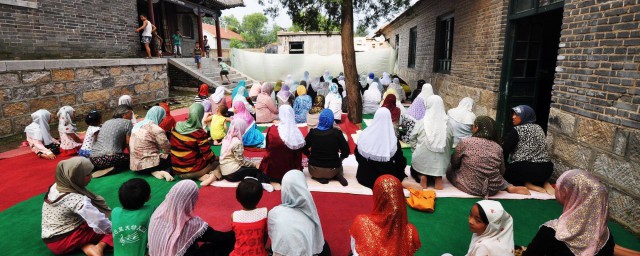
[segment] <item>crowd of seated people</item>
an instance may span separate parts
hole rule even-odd
[[[308,158],[308,175],[321,185],[335,179],[343,186],[349,186],[341,162],[351,154],[347,140],[338,126],[342,118],[346,83],[343,76],[333,78],[329,72],[312,79],[306,71],[302,80],[296,81],[290,76],[275,87],[269,82],[254,82],[249,90],[241,80],[230,96],[221,87],[208,96],[208,85],[201,86],[189,110],[187,120],[176,123],[166,103],[150,108],[142,121],[134,116],[131,96],[122,96],[112,118],[102,123],[102,115],[94,109],[84,117],[88,127],[83,140],[74,123],[75,111],[69,106],[61,107],[57,114],[60,139],[53,138],[49,130],[52,115],[46,110],[38,110],[31,115],[33,121],[25,130],[28,144],[36,155],[45,159],[55,159],[57,155],[79,155],[57,163],[55,182],[48,190],[42,207],[42,239],[53,253],[60,254],[81,250],[88,255],[101,255],[106,248],[112,247],[117,255],[268,255],[331,255],[331,250],[323,234],[319,216],[305,178],[302,156]],[[561,217],[543,224],[522,255],[613,255],[614,247],[623,254],[629,250],[616,246],[606,225],[608,213],[608,193],[596,177],[583,170],[566,171],[558,180],[555,188],[548,184],[553,168],[546,148],[544,131],[537,123],[534,110],[525,105],[512,108],[513,129],[500,146],[495,121],[487,116],[476,116],[473,112],[473,98],[463,98],[458,106],[447,112],[442,98],[435,94],[431,85],[420,80],[414,92],[405,90],[406,83],[385,73],[379,79],[372,74],[359,78],[364,113],[373,114],[373,119],[359,136],[353,153],[358,164],[356,176],[357,182],[373,191],[374,207],[370,214],[358,215],[349,229],[352,255],[413,255],[422,246],[416,229],[408,220],[402,188],[425,189],[432,185],[437,190],[443,188],[443,177],[464,193],[487,198],[501,191],[526,195],[534,191],[553,195],[565,207]],[[483,200],[471,206],[468,225],[473,234],[467,255],[514,255],[516,248],[513,241],[513,219],[497,201]],[[239,182],[235,197],[243,207],[232,214],[232,231],[217,231],[193,213],[198,197],[198,185],[191,179],[198,179],[203,187],[219,180]],[[128,170],[166,180],[183,179],[173,186],[163,202],[155,209],[147,204],[151,191],[146,180],[135,178],[123,183],[118,193],[122,207],[110,208],[101,196],[86,188],[91,179],[123,170]],[[271,209],[256,208],[264,190],[273,191],[273,182],[281,185],[282,204]],[[265,155],[259,163],[248,160],[244,153],[246,147],[263,148]],[[402,149],[403,142],[410,145],[412,157],[409,176],[405,172],[407,162]],[[258,123],[270,123],[263,134],[258,128]],[[308,134],[304,136],[298,125],[307,123]],[[221,145],[220,156],[216,156],[211,148],[215,145]],[[131,224],[140,228],[133,230],[119,228]],[[134,241],[125,241],[130,236],[140,237]],[[403,102],[412,104],[405,110]]]

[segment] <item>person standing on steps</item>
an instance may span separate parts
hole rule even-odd
[[[231,82],[228,76],[229,72],[229,66],[221,59],[223,58],[218,58],[218,62],[221,69],[220,74],[220,79],[223,84],[231,84]],[[224,83],[224,81],[223,76],[227,78],[228,83]]]
[[[202,70],[201,61],[203,51],[202,50],[198,42],[196,42],[194,48],[193,52],[194,56],[195,62],[199,71],[201,71]]]
[[[179,29],[178,28],[172,36],[173,47],[174,57],[182,57],[181,40],[183,36],[181,34]]]
[[[143,31],[141,37],[141,43],[145,44],[145,48],[147,55],[147,59],[151,59],[151,53],[150,44],[152,35],[153,34],[151,33],[156,31],[156,27],[148,20],[145,14],[140,14],[139,16],[141,21],[143,22],[143,25],[135,30],[137,32]]]
[[[206,35],[204,37],[204,44],[205,56],[206,58],[210,58],[210,48],[208,39]]]

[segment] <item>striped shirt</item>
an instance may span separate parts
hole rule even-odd
[[[181,134],[172,129],[170,138],[171,150],[171,158],[172,170],[179,173],[198,172],[207,166],[211,159],[215,158],[215,154],[211,151],[211,143],[210,138],[204,130],[200,129],[189,134]]]

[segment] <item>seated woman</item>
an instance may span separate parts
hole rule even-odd
[[[313,102],[312,98],[308,95],[306,95],[306,90],[305,86],[301,85],[297,88],[298,97],[294,101],[293,107],[295,114],[295,123],[307,123],[307,116],[309,112],[312,107]]]
[[[209,96],[209,86],[206,84],[201,84],[199,88],[198,93],[194,98],[194,103],[201,103],[206,100]]]
[[[309,172],[313,179],[323,184],[327,184],[331,178],[339,181],[342,186],[347,186],[348,182],[343,176],[342,160],[348,157],[350,152],[349,146],[342,132],[338,129],[333,128],[334,120],[333,112],[329,109],[324,109],[321,113],[319,119],[318,127],[310,130],[305,139],[306,143],[303,149],[303,153],[309,158],[308,165]]]
[[[358,165],[356,177],[359,183],[366,187],[373,188],[374,182],[381,176],[385,174],[391,174],[401,181],[406,178],[405,169],[407,162],[402,152],[400,144],[396,137],[391,120],[391,115],[388,109],[384,108],[379,108],[376,112],[372,123],[359,136],[354,152]]]
[[[506,165],[506,171],[503,177],[510,183],[516,185],[524,185],[530,190],[555,195],[554,189],[550,184],[548,180],[553,172],[553,164],[550,160],[547,150],[545,133],[539,125],[535,124],[536,118],[534,110],[530,107],[526,105],[521,105],[513,108],[513,113],[512,117],[514,127],[504,140],[503,147],[503,151],[505,162],[508,158],[512,161]]]
[[[78,153],[79,156],[88,157],[90,156],[91,150],[95,141],[100,130],[102,117],[100,113],[95,110],[91,110],[85,118],[85,122],[88,127],[81,147]]]
[[[74,112],[75,112],[73,108],[69,106],[63,106],[58,112],[57,114],[59,122],[58,124],[58,128],[60,139],[60,156],[68,156],[77,155],[79,149],[82,145],[82,139],[80,139],[78,134],[76,133],[77,129],[73,122]]]
[[[277,99],[278,106],[286,105],[290,105],[291,106],[293,101],[292,98],[291,91],[290,93],[290,88],[288,85],[284,85],[281,89],[276,95]]]
[[[294,118],[294,110],[288,105],[279,106],[279,117],[280,121],[277,126],[272,126],[267,128],[266,149],[267,153],[260,164],[259,169],[267,175],[271,181],[280,183],[285,173],[290,170],[295,169],[302,170],[302,154],[301,149],[305,144],[305,139],[296,124]]]
[[[351,236],[351,252],[355,255],[381,255],[410,256],[414,255],[421,246],[421,243],[418,232],[415,226],[408,222],[406,202],[401,183],[398,179],[390,175],[383,175],[376,179],[373,189],[373,200],[374,204],[373,209],[370,214],[361,214],[356,216],[353,223],[350,228],[349,232]]]
[[[392,83],[388,89],[383,93],[382,97],[382,101],[380,103],[381,108],[382,106],[390,95],[394,95],[395,97],[395,105],[402,113],[406,112],[404,107],[399,99],[399,91],[397,91],[395,87],[397,87]],[[392,102],[388,102],[387,104],[391,105]]]
[[[407,99],[410,100],[412,102],[420,95],[422,91],[422,87],[426,84],[426,81],[421,79],[422,80],[418,80],[416,88],[411,94],[411,96]]]
[[[219,164],[214,153],[211,151],[211,141],[209,136],[202,127],[202,118],[204,114],[204,109],[202,105],[198,103],[194,103],[189,108],[189,115],[187,120],[182,122],[178,122],[174,130],[172,130],[170,138],[171,150],[171,165],[173,173],[178,175],[180,179],[190,179],[197,178],[202,181],[201,185],[205,186],[221,177],[220,173],[213,171]]]
[[[506,255],[514,255],[513,220],[512,216],[504,210],[500,202],[489,200],[482,200],[473,205],[468,218],[469,228],[473,234],[467,255],[468,256]]]
[[[472,112],[474,100],[468,97],[464,97],[459,103],[458,107],[449,110],[448,113],[449,121],[449,125],[452,129],[454,138],[453,147],[456,147],[459,142],[462,138],[466,138],[472,136],[472,131],[471,131],[476,115]]]
[[[249,91],[249,97],[254,103],[257,99],[257,96],[260,94],[261,90],[261,86],[260,82],[256,81],[254,81]]]
[[[135,124],[137,121],[137,117],[133,111],[133,107],[132,98],[130,95],[122,95],[119,99],[118,101],[118,105],[123,105],[128,106],[131,110],[131,117],[128,118],[131,120],[132,124]]]
[[[607,188],[594,176],[586,171],[574,169],[563,173],[558,179],[556,185],[556,200],[563,205],[563,212],[558,219],[552,220],[543,224],[522,255],[526,256],[535,255],[584,255],[607,256],[614,255],[614,239],[607,225],[609,213],[608,195]]]
[[[125,105],[118,105],[114,111],[113,118],[105,122],[102,126],[98,134],[97,139],[93,146],[90,156],[91,163],[94,165],[96,172],[93,173],[93,177],[100,177],[105,175],[116,169],[121,170],[128,169],[130,162],[130,155],[123,152],[128,146],[133,125],[131,122],[131,116],[133,113],[130,106]]]
[[[268,183],[268,179],[261,171],[257,169],[256,164],[245,159],[243,154],[244,152],[244,147],[242,141],[243,135],[248,125],[241,119],[233,119],[229,128],[229,130],[222,142],[220,161],[220,168],[223,179],[233,182],[237,182],[240,181],[246,177],[249,176],[256,178],[262,183]]]
[[[413,151],[412,160],[411,174],[414,179],[419,182],[423,188],[427,188],[427,175],[435,179],[434,187],[438,190],[442,190],[442,179],[449,165],[450,159],[450,152],[452,141],[452,132],[450,128],[447,124],[447,116],[444,110],[444,105],[442,100],[438,95],[433,95],[428,98],[426,102],[426,113],[423,119],[416,124],[410,136],[410,143]]]
[[[158,179],[164,179],[167,181],[174,181],[170,173],[171,169],[171,163],[169,157],[171,146],[164,130],[157,125],[164,119],[165,115],[164,109],[158,106],[154,106],[148,111],[144,120],[139,122],[133,127],[129,144],[130,152],[130,169],[135,172],[152,175]]]
[[[244,131],[243,144],[248,147],[257,147],[261,145],[264,141],[265,137],[257,128],[256,123],[251,115],[247,110],[242,102],[236,101],[233,105],[235,113],[231,120],[238,119],[243,120],[246,124],[246,131]]]
[[[255,106],[256,110],[256,119],[258,123],[269,123],[276,119],[278,114],[278,110],[273,99],[272,99],[271,95],[273,91],[273,85],[267,82],[262,85],[261,92],[257,97]]]
[[[510,193],[514,193],[526,195],[530,195],[529,191],[524,187],[514,186],[505,181],[502,175],[504,174],[505,168],[502,149],[495,141],[496,137],[496,125],[494,120],[487,116],[481,116],[475,119],[472,129],[473,133],[472,137],[462,139],[456,148],[451,160],[451,164],[446,174],[448,179],[455,187],[468,194],[479,196],[492,196],[500,191],[505,190]]]
[[[327,109],[329,109],[333,112],[334,118],[334,120],[337,124],[341,122],[342,108],[342,98],[340,94],[339,95],[338,87],[336,83],[332,83],[329,87],[329,92],[325,98],[325,106],[323,106]]]
[[[255,115],[256,113],[255,111],[253,102],[249,102],[245,96],[246,92],[246,88],[244,86],[238,87],[236,87],[237,91],[236,90],[237,94],[232,98],[233,100],[232,107],[235,102],[241,102],[243,103],[245,108],[251,115]]]
[[[223,232],[214,230],[203,220],[199,217],[194,215],[194,209],[199,196],[199,189],[195,182],[188,180],[182,180],[174,185],[167,194],[164,200],[153,213],[149,222],[148,237],[148,241],[149,255],[183,255],[187,256],[206,255],[228,255],[233,249],[235,242],[235,234],[233,231]]]
[[[309,111],[306,118],[307,120],[307,127],[308,131],[317,127],[319,120],[320,113],[324,110],[324,96],[319,95],[317,96],[316,96],[312,107]]]
[[[421,97],[417,97],[412,103],[405,113],[401,114],[399,129],[400,140],[406,143],[408,143],[411,134],[414,128],[416,123],[421,120],[424,116],[426,108],[424,101]]]
[[[160,128],[161,128],[166,132],[164,133],[169,133],[174,127],[175,129],[176,122],[172,115],[170,113],[170,108],[168,103],[164,102],[160,103],[159,106],[163,108],[165,112],[165,116],[162,120],[160,124],[158,124]]]
[[[384,100],[382,105],[381,108],[385,108],[389,110],[391,115],[391,119],[394,130],[394,134],[399,135],[399,126],[401,114],[401,110],[396,105],[396,96],[393,94],[389,94]]]
[[[209,101],[211,102],[211,112],[213,113],[217,113],[218,111],[217,112],[218,107],[224,105],[226,106],[225,101],[225,91],[224,87],[217,87],[214,93],[209,97]]]
[[[109,218],[111,211],[104,198],[89,191],[86,187],[91,180],[91,171],[95,168],[88,159],[83,157],[75,157],[58,162],[55,173],[55,183],[50,187],[45,195],[42,207],[42,226],[41,237],[48,248],[55,254],[68,254],[80,248],[86,255],[102,255],[104,249],[107,245],[113,247],[113,238],[111,234],[111,222]]]
[[[322,228],[314,200],[308,188],[305,177],[302,171],[296,170],[290,170],[284,176],[282,180],[282,188],[281,192],[282,204],[273,208],[268,214],[268,231],[274,256],[299,255],[332,255],[327,243],[324,239]]]
[[[32,123],[25,128],[26,139],[33,153],[37,154],[38,157],[50,160],[57,158],[55,153],[59,153],[59,142],[51,136],[49,129],[49,123],[51,119],[51,112],[41,109],[31,114]]]
[[[374,114],[379,107],[379,104],[382,98],[382,95],[378,88],[378,84],[376,83],[372,83],[366,91],[364,92],[362,102],[363,100],[363,114]]]

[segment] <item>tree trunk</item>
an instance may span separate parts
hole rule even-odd
[[[355,124],[360,124],[362,121],[362,101],[360,93],[360,88],[356,63],[354,44],[354,38],[353,25],[354,21],[353,12],[353,0],[343,0],[341,8],[341,33],[342,53],[342,57],[348,101],[348,119]]]

